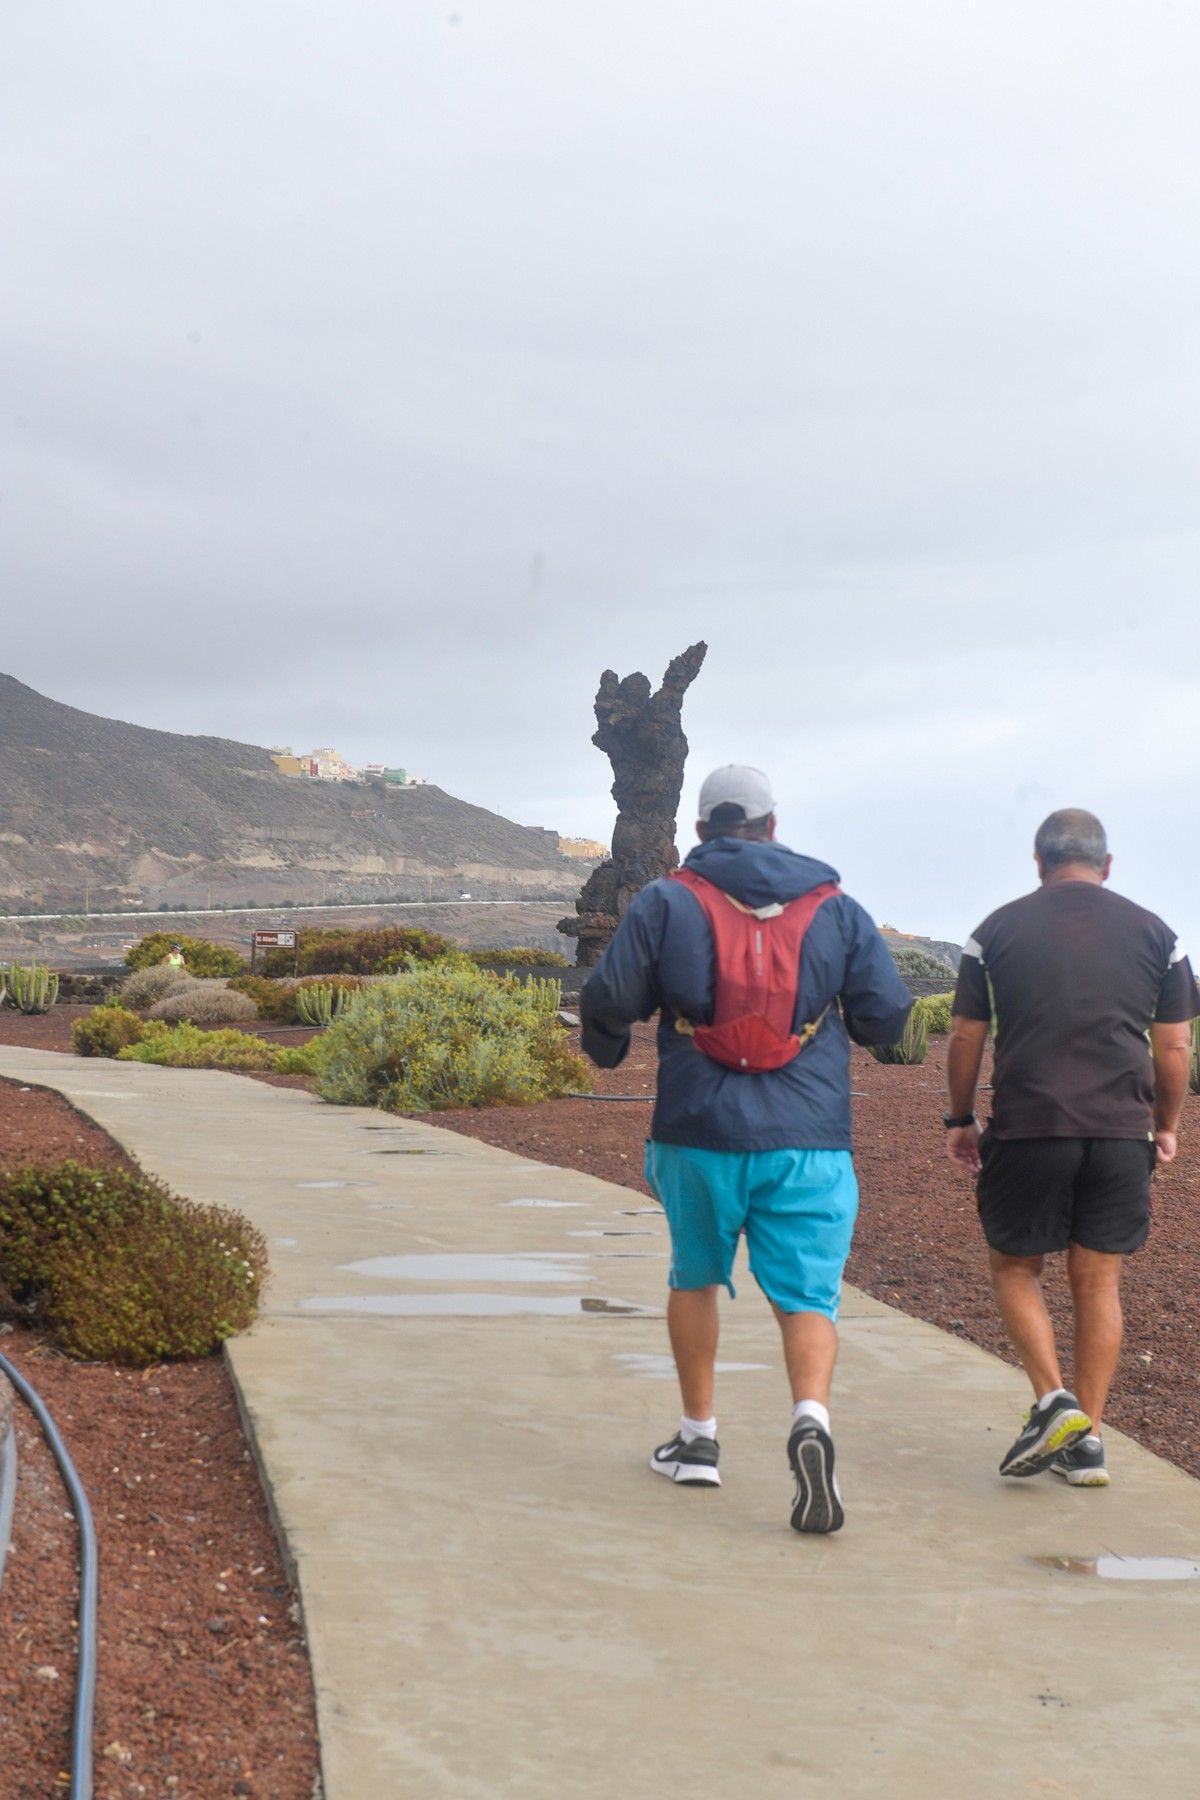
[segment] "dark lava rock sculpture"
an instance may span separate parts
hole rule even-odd
[[[636,893],[650,881],[666,875],[680,862],[675,843],[676,819],[688,746],[681,722],[683,697],[702,666],[707,647],[702,640],[673,659],[656,694],[644,673],[633,673],[620,681],[613,670],[604,670],[594,704],[598,728],[591,740],[610,758],[615,777],[611,791],[618,807],[611,858],[593,871],[576,902],[577,917],[560,920],[558,930],[578,940],[576,963],[583,968],[595,964]]]

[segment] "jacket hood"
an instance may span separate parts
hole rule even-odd
[[[837,871],[821,861],[795,853],[779,843],[719,836],[697,846],[686,856],[685,865],[746,906],[753,908],[787,903],[821,884],[840,880]]]

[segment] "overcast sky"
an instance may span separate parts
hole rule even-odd
[[[1090,805],[1109,823],[1120,885],[1200,942],[1198,559],[1200,530],[1200,12],[1186,0],[909,0],[399,0],[9,1],[2,106],[5,299],[0,667],[59,700],[147,724],[388,760],[524,822],[607,837],[611,771],[589,741],[599,671],[650,672],[701,635],[711,650],[684,712],[692,747],[683,818],[709,765],[754,760],[774,775],[785,841],[829,859],[878,918],[959,941],[989,908],[1029,885],[1032,830],[1058,804]]]

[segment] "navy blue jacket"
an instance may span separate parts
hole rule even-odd
[[[681,882],[656,880],[639,892],[582,991],[583,1050],[601,1067],[616,1067],[628,1052],[631,1022],[660,1015],[658,1092],[650,1135],[661,1142],[743,1152],[788,1148],[850,1149],[849,1037],[859,1044],[890,1044],[900,1040],[912,1000],[877,929],[866,911],[848,895],[837,895],[819,907],[804,939],[794,1029],[814,1019],[835,999],[815,1039],[782,1069],[757,1073],[732,1071],[708,1057],[673,1027],[677,1016],[710,1023],[716,978],[712,931],[697,899]],[[832,868],[777,844],[721,836],[692,850],[685,864],[750,908],[785,903],[838,876]]]

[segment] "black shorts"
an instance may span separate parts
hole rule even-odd
[[[1156,1144],[1148,1140],[1083,1138],[996,1139],[990,1130],[984,1131],[980,1147],[982,1165],[977,1184],[979,1214],[988,1245],[1005,1255],[1029,1257],[1065,1250],[1070,1243],[1109,1254],[1130,1254],[1147,1240],[1150,1218],[1150,1183],[1156,1160]]]

